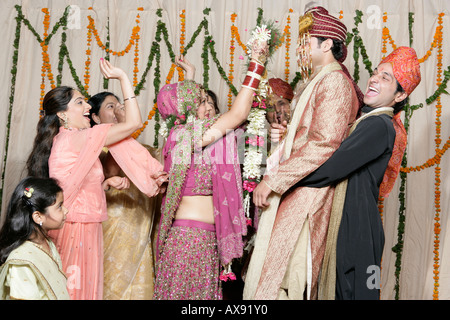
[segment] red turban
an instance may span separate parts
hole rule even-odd
[[[343,41],[344,43],[342,48],[344,52],[342,57],[338,62],[343,62],[347,55],[347,49],[345,45],[345,41],[347,36],[347,29],[345,25],[337,18],[329,14],[327,10],[321,6],[317,6],[307,10],[303,16],[299,20],[299,33],[300,37],[303,33],[309,33],[313,37],[321,37],[329,39]]]
[[[308,30],[311,36],[328,38],[336,40],[345,41],[347,36],[347,29],[345,25],[337,18],[329,14],[325,8],[319,6],[310,9],[305,12],[304,16],[300,18],[299,27],[299,32],[302,33],[304,26],[308,27],[308,17],[312,17],[312,24]]]
[[[399,47],[384,59],[382,60],[380,64],[385,63],[391,63],[393,70],[394,75],[397,80],[408,95],[408,97],[421,81],[420,65],[415,51],[414,49],[407,47]]]
[[[272,78],[268,80],[269,85],[272,89],[273,92],[277,95],[290,101],[293,99],[294,93],[292,87],[286,82],[279,78]]]

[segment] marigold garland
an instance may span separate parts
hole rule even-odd
[[[385,57],[386,52],[387,54],[387,49],[386,47],[387,41],[388,39],[394,51],[397,48],[390,34],[389,28],[385,26],[384,26],[382,30],[382,46],[383,60]],[[383,17],[383,22],[386,23],[387,21],[387,14],[385,11]]]
[[[140,21],[140,14],[138,13],[135,20],[136,24],[135,29],[132,35],[133,39],[135,43],[134,62],[133,77],[133,85],[135,88],[138,84],[138,74],[139,70],[138,66],[139,60],[139,43],[140,37],[139,33],[140,29],[139,25]],[[138,8],[138,10],[142,11],[142,8]]]
[[[285,43],[285,47],[286,51],[285,56],[285,81],[287,82],[289,81],[290,69],[289,70],[290,64],[290,57],[289,52],[290,54],[291,37],[290,28],[291,18],[289,14],[287,18],[287,23],[284,29]],[[294,11],[291,9],[289,9],[289,13],[291,13]]]
[[[450,76],[445,72],[445,83],[442,82],[442,40],[443,38],[442,27],[444,13],[438,14],[438,22],[431,47],[422,58],[419,59],[419,63],[425,62],[431,55],[434,48],[437,48],[437,72],[436,83],[438,90],[426,101],[429,104],[436,100],[435,139],[435,156],[429,159],[422,165],[401,168],[400,172],[404,174],[412,172],[420,171],[426,168],[434,167],[435,178],[434,221],[434,240],[433,251],[434,255],[433,274],[434,285],[433,292],[433,300],[439,300],[439,286],[440,264],[440,230],[441,232],[440,220],[441,206],[440,208],[441,192],[440,188],[441,180],[441,173],[440,162],[442,157],[450,147],[450,137],[446,142],[441,149],[441,124],[442,107],[440,94],[445,92],[446,84]],[[388,27],[383,27],[383,37],[382,53],[385,54],[387,52],[386,47],[387,39],[395,51],[396,46],[391,36]],[[387,22],[387,15],[385,11],[383,18],[383,22]],[[413,19],[412,15],[409,15],[410,23]],[[379,206],[380,214],[382,211],[382,206]],[[411,24],[410,26],[410,34],[411,32]]]
[[[234,78],[233,74],[234,70],[234,58],[236,46],[235,45],[235,41],[243,50],[245,55],[248,55],[248,49],[246,45],[242,42],[240,38],[239,29],[235,25],[237,14],[233,13],[230,17],[232,24],[230,28],[231,33],[230,46],[230,67],[228,75],[228,79],[231,84]],[[277,41],[277,45],[273,48],[273,52],[277,50],[285,43],[286,52],[285,57],[285,78],[288,82],[290,72],[289,68],[290,64],[289,56],[289,52],[291,41],[290,25],[291,21],[290,14],[287,18],[287,23],[280,38]],[[231,108],[233,95],[232,94],[233,88],[230,87],[227,97],[228,97],[227,104],[229,110]],[[258,16],[258,21],[262,20],[262,10],[260,10]],[[293,9],[289,9],[289,13],[293,13]],[[241,55],[240,59],[243,58]]]
[[[93,18],[90,16],[88,16],[89,22],[89,27],[90,27],[95,38],[98,46],[106,52],[115,56],[123,56],[130,51],[133,45],[135,45],[135,41],[136,37],[137,34],[140,30],[139,26],[137,26],[133,27],[131,35],[127,45],[124,50],[120,51],[115,51],[110,49],[104,44],[100,38],[98,31],[95,26],[95,22]]]
[[[92,26],[89,22],[87,29],[87,44],[86,55],[85,68],[85,72],[84,79],[85,83],[84,87],[86,91],[89,91],[90,75],[91,55],[92,49],[91,45],[92,39]]]
[[[184,54],[185,50],[184,43],[185,45],[186,21],[185,11],[184,8],[179,16],[180,18],[180,54]],[[182,68],[178,66],[177,65],[178,77],[178,81],[183,81],[184,79],[184,73]]]
[[[235,43],[236,33],[235,33],[237,29],[234,24],[236,19],[237,15],[236,13],[232,13],[231,16],[231,20],[232,24],[231,29],[230,50],[230,62],[229,67],[228,80],[233,83],[234,77],[233,73],[234,71],[234,63]],[[232,104],[232,100],[233,96],[231,87],[230,86],[228,93],[227,98],[228,96],[228,100],[227,104],[229,110],[230,109]]]
[[[439,300],[439,285],[440,263],[440,257],[439,253],[440,245],[440,211],[441,213],[440,204],[440,174],[441,170],[439,166],[440,162],[435,166],[435,218],[434,216],[435,223],[434,234],[435,232],[434,249],[434,263],[433,268],[434,278],[433,300]],[[436,84],[438,88],[441,84],[442,78],[441,79],[442,71],[442,18],[444,14],[440,13],[438,19],[438,26],[435,34],[439,33],[434,41],[438,40],[437,45],[437,70],[438,68]],[[439,149],[441,140],[441,123],[440,119],[442,112],[441,96],[438,96],[436,102],[436,137],[435,141],[436,149]]]
[[[155,115],[157,116],[158,109],[157,106],[156,98],[152,108],[147,116],[147,120],[143,123],[143,127],[139,129],[131,135],[133,138],[137,139],[141,133],[145,130],[150,120],[152,120]],[[183,81],[184,78],[183,69],[179,67],[172,63],[171,67],[166,77],[165,84],[170,84],[174,76],[175,68],[178,72],[178,81]],[[182,10],[181,14],[179,15],[180,19],[181,30],[180,45],[180,53],[183,54],[185,50],[184,44],[185,42],[185,10]],[[170,55],[174,59],[174,54],[169,46],[167,28],[166,30],[165,24],[158,21],[157,34],[154,40],[160,40],[159,34],[163,31],[165,41],[168,44]],[[157,122],[155,125],[155,141],[157,140],[158,132],[159,127]],[[156,48],[152,48],[152,52],[159,51],[159,45],[157,51]],[[155,84],[155,90],[159,87]],[[155,80],[158,78],[156,74],[155,76]],[[160,12],[157,16],[161,17]],[[155,92],[155,96],[157,96],[157,92]],[[156,123],[159,119],[155,119]],[[143,73],[146,75],[147,71]],[[152,61],[154,59],[148,59]],[[155,69],[155,74],[157,73]]]
[[[431,56],[433,49],[437,47],[442,40],[442,19],[443,13],[438,14],[438,25],[436,29],[430,49],[426,51],[425,55],[421,58],[419,58],[419,63],[423,63]],[[394,51],[397,47],[394,41],[391,36],[389,28],[385,26],[382,31],[382,47],[383,59],[387,51],[387,40],[391,45]],[[385,11],[383,17],[383,22],[386,23],[388,18],[387,14]]]
[[[241,41],[238,29],[236,26],[232,26],[232,34],[234,33],[235,38],[239,46],[243,49],[245,54],[247,55],[248,54],[248,50],[246,45],[241,42],[243,41]]]
[[[40,96],[40,113],[41,115],[43,100],[46,92],[45,77],[49,79],[52,89],[56,87],[55,83],[54,78],[51,67],[50,60],[48,52],[48,44],[47,39],[49,35],[48,33],[50,22],[50,14],[47,7],[40,10],[45,14],[43,22],[44,28],[43,39],[40,44],[42,49],[42,61],[43,61],[41,69],[41,76],[42,78],[40,88],[41,89]]]

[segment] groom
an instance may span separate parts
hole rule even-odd
[[[334,187],[314,188],[292,188],[296,183],[321,166],[334,152],[348,134],[349,126],[354,122],[360,106],[355,86],[342,63],[346,57],[347,51],[345,46],[346,28],[338,19],[332,16],[322,7],[315,7],[306,11],[299,21],[299,44],[297,50],[299,65],[304,75],[309,77],[294,100],[296,104],[286,137],[280,145],[279,152],[282,156],[279,165],[267,174],[254,191],[253,198],[256,206],[264,208],[258,228],[255,245],[245,281],[244,299],[291,299],[316,298],[318,277],[324,254],[328,224],[334,192]]]

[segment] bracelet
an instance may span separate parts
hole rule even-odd
[[[123,100],[124,102],[128,100],[135,99],[136,97],[137,96],[134,96],[127,98]]]
[[[262,75],[263,74],[265,69],[264,65],[261,64],[254,60],[251,60],[249,64],[248,71],[256,73],[260,75]]]
[[[244,80],[242,86],[256,91],[259,86],[260,80],[261,79],[254,78],[248,75],[247,75]]]
[[[252,60],[253,61],[250,61],[249,67],[245,78],[243,82],[242,87],[245,87],[256,91],[259,86],[261,79],[265,69],[264,66]]]

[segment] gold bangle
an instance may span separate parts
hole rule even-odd
[[[124,102],[128,100],[130,100],[136,98],[136,96],[134,96],[124,99]]]

